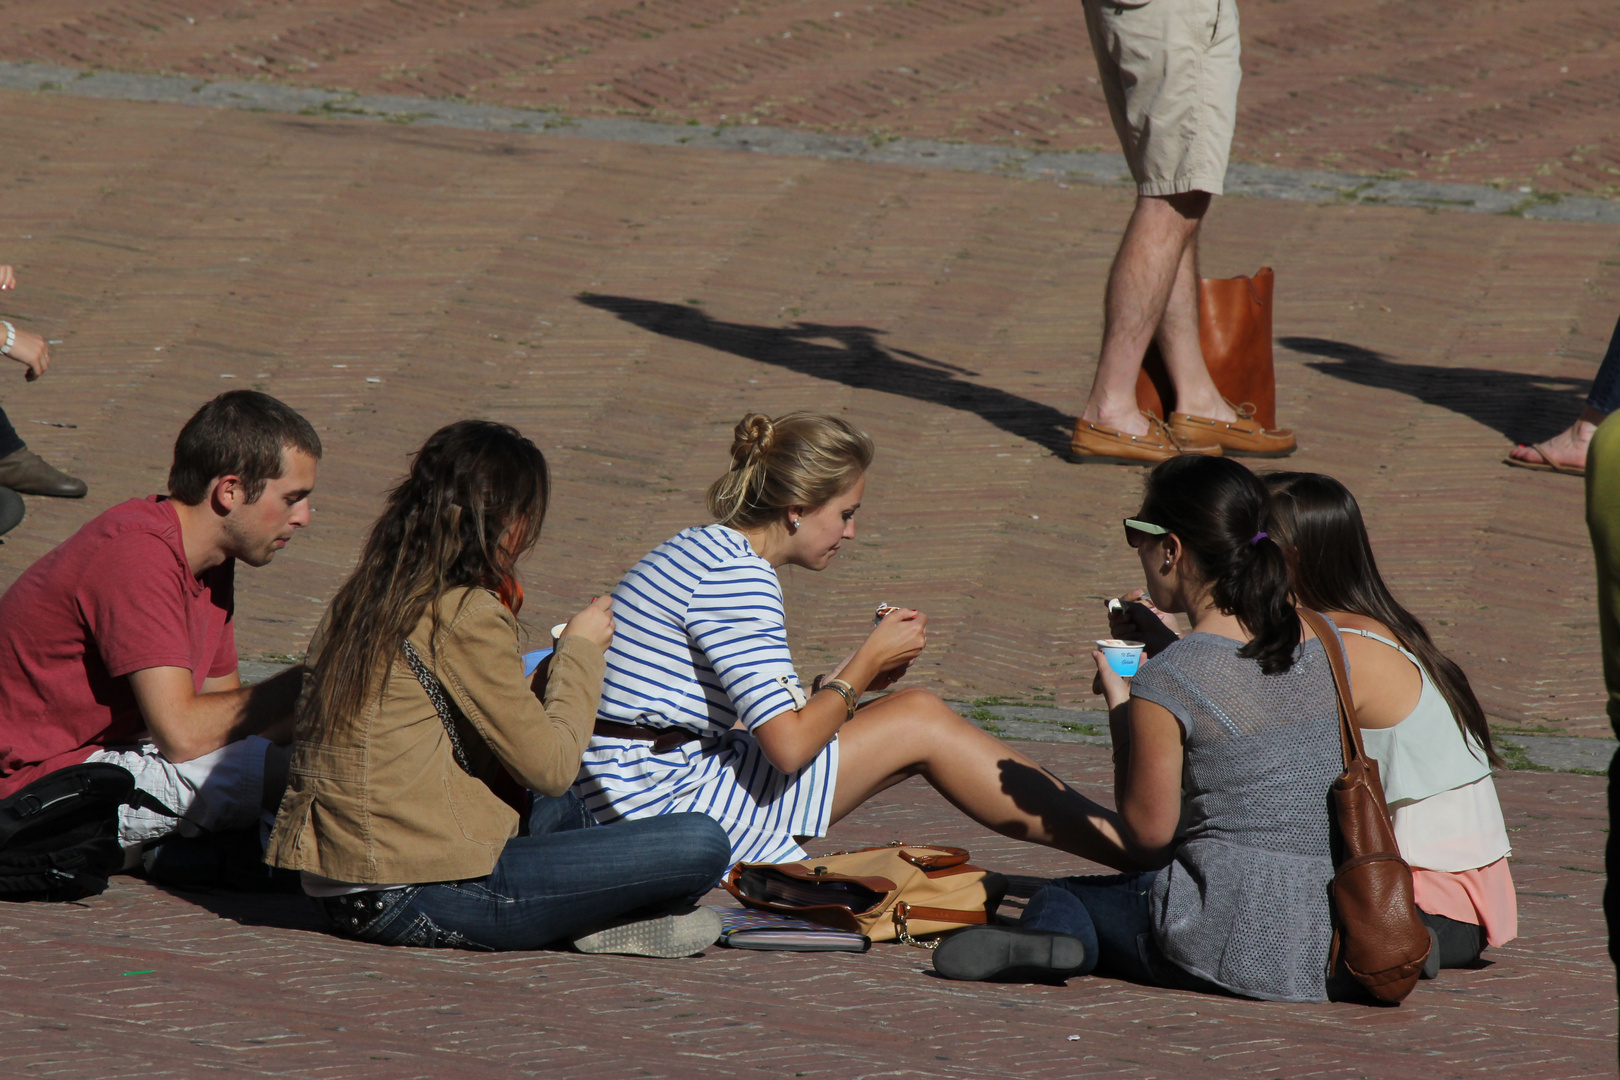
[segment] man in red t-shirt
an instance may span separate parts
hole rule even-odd
[[[124,807],[120,817],[120,838],[130,848],[178,830],[186,834],[252,826],[263,808],[274,811],[284,785],[293,709],[303,679],[301,666],[250,689],[240,685],[233,631],[235,563],[262,566],[309,520],[309,500],[321,451],[320,439],[304,417],[269,395],[242,389],[217,396],[189,419],[176,441],[168,495],[129,500],[99,515],[25,571],[0,598],[0,798],[63,766],[94,760],[121,764],[178,819],[151,809]]]

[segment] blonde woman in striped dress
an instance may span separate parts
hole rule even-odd
[[[959,808],[990,829],[1094,858],[1119,850],[1110,812],[1084,798],[1027,758],[961,718],[935,694],[917,689],[894,692],[855,710],[863,694],[894,685],[927,644],[927,617],[915,609],[890,609],[846,663],[803,688],[789,651],[777,568],[787,564],[821,572],[856,534],[855,522],[873,453],[871,439],[835,416],[796,413],[774,418],[750,414],[736,426],[731,468],[707,492],[715,524],[687,529],[654,549],[625,576],[612,595],[616,624],[595,731],[575,789],[603,823],[684,811],[700,811],[717,819],[731,838],[734,861],[781,861],[804,857],[800,840],[817,836],[872,795],[919,774]]]

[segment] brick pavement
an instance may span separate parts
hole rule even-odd
[[[298,653],[405,454],[436,424],[470,413],[508,420],[541,437],[558,483],[546,537],[527,570],[531,623],[542,628],[609,583],[649,546],[693,520],[742,409],[838,408],[872,431],[881,449],[859,540],[827,575],[786,574],[795,648],[806,668],[851,646],[876,599],[918,602],[938,629],[917,679],[951,695],[1090,705],[1083,645],[1102,628],[1097,599],[1134,581],[1116,520],[1133,509],[1138,473],[1071,465],[1054,456],[1088,381],[1101,285],[1129,194],[977,175],[0,93],[0,173],[0,259],[19,263],[25,286],[3,308],[63,342],[45,382],[5,384],[4,403],[35,448],[92,481],[85,503],[29,499],[29,520],[0,547],[0,585],[103,507],[161,484],[174,431],[196,404],[221,388],[258,384],[307,412],[328,442],[314,526],[266,570],[242,573],[240,643],[253,658]],[[1043,1076],[1596,1076],[1613,1069],[1614,991],[1598,910],[1604,796],[1598,778],[1518,772],[1499,781],[1515,843],[1524,935],[1487,968],[1423,985],[1401,1010],[1255,1005],[1082,980],[1064,989],[943,985],[908,950],[820,959],[714,952],[687,965],[542,953],[495,957],[377,950],[317,936],[301,901],[168,894],[127,878],[88,905],[5,909],[7,1073],[86,1077],[242,1072],[251,1075],[784,1075]],[[1467,666],[1498,724],[1577,735],[1603,734],[1579,483],[1500,468],[1508,438],[1546,435],[1573,413],[1614,317],[1617,230],[1478,215],[1223,200],[1210,226],[1205,270],[1216,275],[1277,266],[1280,412],[1303,433],[1296,467],[1336,472],[1362,496],[1387,574]],[[995,868],[1030,876],[1073,871],[1071,859],[984,835],[913,783],[860,810],[827,841],[838,845],[903,836],[965,843]],[[1095,747],[1040,745],[1031,751],[1086,787],[1104,789],[1108,773]]]
[[[554,108],[576,115],[634,115],[679,122],[770,124],[887,137],[924,136],[1062,149],[1115,149],[1078,3],[1066,0],[596,0],[541,4],[494,0],[8,0],[6,58],[143,71],[163,71]],[[1620,85],[1620,15],[1611,4],[1443,1],[1393,6],[1374,0],[1243,2],[1244,74],[1235,159],[1361,173],[1489,183],[1543,193],[1620,191],[1620,141],[1609,121]]]
[[[1522,937],[1488,954],[1491,965],[1421,984],[1399,1009],[1265,1004],[1140,988],[1094,977],[1055,987],[946,983],[933,977],[923,953],[886,944],[863,956],[762,954],[712,948],[700,959],[671,962],[542,951],[496,955],[385,949],[326,937],[303,898],[167,892],[127,877],[82,906],[7,906],[0,915],[8,947],[0,962],[0,1031],[7,1075],[91,1078],[213,1075],[392,1078],[453,1076],[578,1078],[743,1076],[976,1078],[985,1076],[1179,1078],[1272,1077],[1329,1080],[1505,1076],[1557,1080],[1614,1075],[1615,981],[1602,944],[1598,844],[1605,818],[1601,779],[1515,772],[1498,780],[1515,851]],[[982,865],[1027,878],[1085,871],[1068,857],[983,833],[914,780],[879,797],[837,827],[822,849],[903,838],[963,844]],[[1091,747],[1024,744],[1026,749],[1081,786],[1097,789],[1109,783],[1107,752]]]
[[[328,441],[314,527],[266,570],[241,574],[241,641],[245,657],[296,654],[346,567],[383,490],[432,426],[466,414],[498,416],[535,433],[553,459],[559,488],[545,541],[530,567],[530,618],[542,629],[612,581],[648,547],[701,517],[701,490],[723,464],[730,427],[745,409],[843,409],[875,435],[881,451],[859,539],[829,574],[785,574],[796,647],[808,667],[849,648],[876,600],[913,601],[932,613],[936,635],[917,677],[959,700],[988,696],[1089,705],[1086,643],[1101,630],[1098,600],[1137,577],[1115,522],[1135,508],[1136,471],[1071,465],[1055,456],[1088,381],[1103,277],[1129,201],[1127,192],[909,169],[5,93],[0,128],[7,145],[0,239],[25,282],[5,310],[64,342],[47,380],[6,386],[4,402],[36,449],[91,480],[85,503],[30,499],[30,519],[0,550],[2,583],[103,507],[161,485],[173,432],[199,401],[227,386],[260,385],[307,411]],[[1280,415],[1302,432],[1294,467],[1334,471],[1362,495],[1388,576],[1466,665],[1498,723],[1575,735],[1605,735],[1579,482],[1500,467],[1509,439],[1545,436],[1572,416],[1614,319],[1616,229],[1397,209],[1225,200],[1210,223],[1204,265],[1215,276],[1277,266]],[[1538,649],[1522,648],[1521,627],[1536,627]]]

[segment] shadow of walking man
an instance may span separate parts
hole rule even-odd
[[[1322,357],[1325,361],[1308,361],[1305,366],[1354,384],[1396,391],[1468,417],[1503,434],[1514,442],[1531,443],[1541,441],[1566,428],[1583,407],[1590,380],[1466,367],[1449,367],[1399,363],[1387,354],[1343,342],[1311,337],[1278,337],[1277,344],[1294,352]]]
[[[771,327],[720,321],[691,306],[634,298],[583,293],[576,299],[648,331],[859,389],[873,390],[973,413],[1006,432],[1062,455],[1067,453],[1075,418],[1053,407],[998,389],[969,381],[977,372],[904,350],[884,347],[877,340],[884,331],[869,327],[798,322],[788,327]]]

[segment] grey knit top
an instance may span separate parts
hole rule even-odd
[[[1157,876],[1150,899],[1156,936],[1165,956],[1188,971],[1244,997],[1282,1001],[1325,1001],[1325,971],[1331,936],[1328,888],[1334,872],[1330,848],[1329,787],[1343,769],[1334,686],[1325,651],[1315,638],[1302,644],[1286,674],[1264,676],[1256,660],[1237,657],[1241,642],[1215,635],[1193,632],[1144,665],[1132,682],[1132,695],[1167,708],[1183,726],[1185,751],[1183,833],[1170,864]]]

